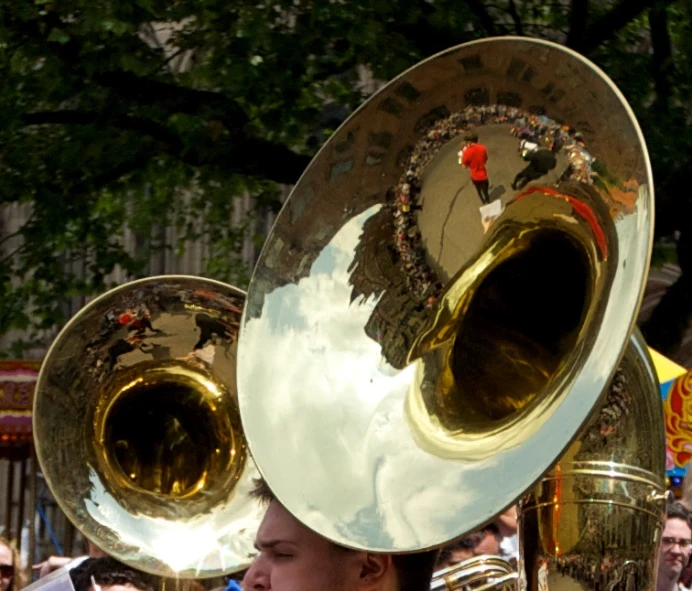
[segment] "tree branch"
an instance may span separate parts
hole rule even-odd
[[[569,16],[569,30],[566,42],[567,46],[577,51],[579,51],[585,39],[585,35],[589,6],[589,0],[572,0]]]
[[[73,187],[71,191],[78,195],[99,189],[119,180],[124,176],[143,166],[146,162],[152,158],[155,154],[150,151],[145,154],[139,152],[129,159],[121,163],[106,171],[84,180]]]
[[[8,19],[8,26],[39,43],[55,56],[72,72],[87,81],[92,81],[99,85],[110,89],[120,96],[137,101],[141,104],[158,105],[166,106],[171,113],[182,113],[206,116],[213,114],[213,118],[222,122],[230,132],[245,127],[248,122],[247,116],[237,102],[220,93],[181,86],[171,83],[139,77],[133,73],[115,70],[103,73],[90,74],[84,71],[80,63],[81,47],[74,37],[64,44],[47,40],[53,28],[60,28],[64,25],[56,15],[48,14],[44,19],[42,28],[37,21],[22,21],[18,19]]]
[[[476,17],[486,32],[488,36],[494,36],[499,35],[493,19],[487,11],[485,6],[482,0],[465,0],[469,8]]]
[[[228,141],[211,146],[207,152],[200,150],[183,154],[181,158],[185,163],[196,166],[211,166],[230,172],[269,179],[279,183],[290,184],[295,184],[310,162],[312,157],[298,154],[281,145],[257,138],[246,138],[243,142]]]
[[[30,215],[24,223],[21,228],[16,231],[5,236],[0,240],[0,247],[8,241],[12,239],[21,235],[23,230],[34,218],[36,214],[35,208]]]
[[[658,2],[649,12],[649,24],[653,49],[652,64],[652,75],[654,79],[656,94],[655,109],[664,113],[668,112],[669,100],[672,93],[671,76],[673,68],[672,43],[668,27],[668,16],[666,3]]]
[[[152,120],[138,117],[119,115],[105,115],[101,113],[85,111],[65,110],[43,111],[23,114],[22,119],[25,125],[61,124],[66,125],[94,125],[106,127],[114,127],[125,130],[130,130],[143,133],[158,141],[165,143],[170,151],[180,151],[182,147],[182,142],[179,136],[164,126]]]
[[[654,4],[656,0],[619,0],[617,4],[608,12],[586,29],[582,43],[579,46],[581,52],[587,54],[597,49],[600,45],[614,37],[619,31],[643,12]]]
[[[171,113],[183,113],[196,115],[209,119],[215,119],[221,121],[230,133],[245,127],[249,121],[243,109],[233,100],[221,93],[195,89],[165,82],[143,78],[127,72],[114,71],[92,76],[92,80],[101,86],[109,88],[122,97],[137,101],[139,104],[160,105],[166,106]]]
[[[4,265],[6,262],[10,261],[27,248],[28,244],[25,242],[7,255],[1,258],[0,259],[0,265]]]
[[[258,176],[281,183],[294,184],[310,161],[310,157],[294,153],[286,147],[253,137],[246,132],[248,120],[246,113],[235,101],[219,93],[180,86],[171,83],[142,78],[128,72],[114,71],[88,76],[79,63],[80,47],[73,37],[66,45],[47,41],[51,28],[62,25],[59,21],[45,21],[45,29],[41,29],[35,21],[29,24],[17,21],[11,24],[14,28],[45,46],[64,63],[69,70],[85,79],[112,90],[116,95],[135,101],[140,105],[154,105],[166,108],[170,114],[177,113],[193,114],[207,120],[219,120],[230,134],[220,142],[210,140],[204,145],[186,149],[179,137],[161,124],[141,118],[125,116],[104,117],[96,114],[62,111],[26,114],[24,121],[28,124],[52,123],[73,124],[95,124],[99,122],[116,127],[141,131],[166,144],[183,162],[200,166],[208,165],[243,174]],[[86,182],[91,186],[112,182],[138,167],[136,162],[128,162]],[[471,0],[477,4],[485,12],[479,0]]]
[[[515,27],[516,34],[520,36],[524,35],[523,27],[515,4],[514,0],[509,0],[508,10],[511,17],[514,23]]]
[[[258,176],[281,183],[294,184],[310,162],[311,158],[294,152],[282,145],[251,137],[237,136],[220,141],[209,140],[204,145],[195,145],[193,150],[186,148],[180,138],[165,127],[155,122],[137,117],[121,116],[108,117],[98,113],[62,110],[30,113],[23,115],[25,125],[55,124],[76,125],[98,124],[142,132],[164,143],[168,154],[181,159],[185,163],[196,166],[210,166],[250,176]],[[104,186],[135,170],[143,164],[143,156],[138,153],[134,158],[125,162],[102,174],[84,181],[85,186],[74,187],[74,191],[90,190]]]

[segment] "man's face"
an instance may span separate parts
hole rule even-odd
[[[659,575],[671,580],[677,580],[689,560],[691,551],[690,542],[692,538],[692,531],[686,521],[678,518],[671,518],[666,521],[662,536],[662,541],[660,550]]]
[[[476,556],[485,555],[499,555],[500,551],[499,543],[496,537],[491,532],[485,531],[482,539],[475,547],[473,552]]]
[[[333,544],[307,528],[295,518],[277,501],[272,501],[257,533],[256,544],[260,554],[244,577],[242,586],[247,591],[355,591],[360,589],[362,557],[363,553],[343,551],[337,548]]]
[[[0,544],[0,567],[13,567],[13,558],[12,551],[8,547],[1,543]],[[12,579],[12,575],[6,576],[3,568],[0,572],[0,591],[6,591],[9,589]]]
[[[451,551],[448,559],[444,562],[436,564],[436,569],[451,567],[471,558],[474,556],[473,550],[469,548],[458,548]]]

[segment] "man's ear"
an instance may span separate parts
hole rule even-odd
[[[367,589],[385,589],[390,586],[384,584],[389,581],[395,581],[395,576],[392,556],[388,554],[371,553],[369,552],[364,555],[360,576],[360,588],[364,590]]]

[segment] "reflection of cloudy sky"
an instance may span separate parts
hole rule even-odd
[[[210,513],[201,514],[185,521],[133,515],[125,511],[107,491],[96,472],[90,469],[91,490],[88,498],[84,501],[86,513],[98,524],[114,532],[121,543],[128,546],[127,554],[118,554],[118,558],[131,562],[153,557],[169,566],[171,575],[176,572],[193,571],[201,574],[205,572],[231,572],[247,566],[256,554],[253,546],[256,532],[265,510],[257,501],[250,498],[249,493],[258,474],[251,462],[233,492],[232,501]],[[104,548],[111,553],[112,549]]]
[[[562,383],[572,392],[560,405],[550,405],[551,419],[542,424],[534,422],[535,434],[522,444],[464,460],[444,460],[419,449],[411,436],[404,412],[404,402],[414,367],[398,372],[386,363],[377,344],[363,330],[378,301],[375,297],[352,299],[348,273],[365,221],[378,211],[379,205],[346,222],[314,262],[309,275],[295,283],[278,287],[264,296],[262,314],[257,318],[245,318],[239,343],[239,390],[242,419],[251,440],[252,453],[270,485],[287,508],[320,533],[348,545],[382,549],[414,549],[440,544],[486,521],[521,495],[553,462],[569,442],[606,385],[627,334],[632,310],[636,307],[637,285],[643,273],[646,228],[649,212],[641,210],[617,222],[621,250],[613,293],[605,311],[609,330],[602,330],[590,347],[584,371]]]
[[[450,518],[450,504],[464,513],[463,507],[473,507],[478,494],[465,484],[473,467],[457,463],[452,471],[448,462],[421,451],[411,439],[405,419],[403,403],[414,367],[398,372],[383,359],[379,345],[365,334],[364,328],[377,303],[377,299],[359,297],[352,303],[348,271],[365,221],[379,210],[378,205],[349,221],[317,257],[309,275],[297,283],[280,287],[265,296],[262,317],[248,321],[239,340],[239,385],[243,422],[251,439],[251,450],[279,498],[313,528],[332,538],[381,547],[413,548],[436,543],[460,533],[455,521]],[[473,519],[479,522],[491,515],[476,505]],[[485,478],[477,474],[473,479],[477,484]],[[406,498],[405,503],[391,501]]]

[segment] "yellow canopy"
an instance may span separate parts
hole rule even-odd
[[[666,383],[675,379],[686,372],[687,370],[661,354],[649,347],[649,350],[653,360],[660,384]]]

